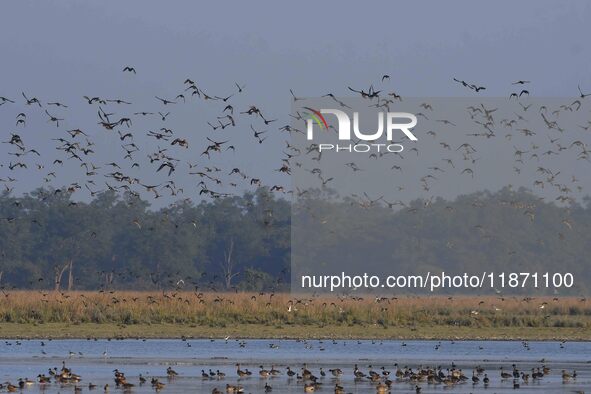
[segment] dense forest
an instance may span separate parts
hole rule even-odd
[[[370,204],[350,198],[340,198],[322,191],[301,194],[292,212],[292,203],[263,187],[254,192],[196,203],[184,200],[157,210],[136,196],[117,194],[109,191],[99,194],[90,202],[75,202],[65,190],[42,189],[20,196],[14,196],[6,192],[0,196],[0,286],[6,288],[51,289],[182,289],[289,290],[293,228],[297,233],[297,256],[313,265],[326,256],[317,256],[321,249],[340,258],[358,260],[361,256],[330,249],[336,245],[341,247],[351,234],[367,234],[362,243],[371,245],[372,239],[380,239],[375,249],[388,242],[388,254],[375,254],[373,258],[392,260],[397,271],[410,273],[419,269],[477,272],[495,267],[513,272],[553,268],[558,271],[575,273],[578,283],[577,292],[584,292],[591,274],[586,253],[591,242],[591,200],[561,206],[545,201],[526,190],[511,191],[508,187],[495,193],[483,192],[461,196],[453,201],[438,199],[426,201],[418,200],[395,206],[378,202]]]
[[[280,287],[287,277],[289,262],[289,204],[284,200],[275,198],[264,189],[238,197],[230,197],[197,204],[184,200],[158,210],[152,210],[147,202],[131,195],[120,196],[108,191],[96,196],[91,203],[73,202],[68,192],[41,189],[18,198],[5,194],[0,197],[0,272],[2,285],[19,288],[70,289],[122,288],[127,289],[190,288],[194,286],[231,288],[235,285],[243,289]]]

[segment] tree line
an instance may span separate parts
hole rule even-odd
[[[39,189],[19,197],[4,192],[0,197],[0,285],[13,288],[66,290],[81,289],[106,289],[117,288],[150,289],[207,287],[252,290],[256,288],[283,288],[289,266],[289,247],[290,209],[287,200],[277,198],[265,188],[241,196],[222,198],[196,204],[188,200],[179,201],[165,208],[153,210],[147,201],[128,194],[120,195],[112,191],[102,192],[89,202],[74,202],[68,191]]]
[[[153,209],[148,202],[134,195],[105,191],[87,202],[73,201],[70,191],[58,189],[40,189],[18,196],[5,191],[0,196],[0,286],[4,288],[59,290],[114,289],[257,290],[289,291],[291,252],[315,265],[324,258],[321,251],[352,265],[362,259],[366,270],[372,263],[354,250],[331,249],[331,245],[352,245],[347,238],[360,239],[369,249],[376,238],[374,259],[388,259],[398,272],[412,273],[418,270],[479,271],[493,267],[511,272],[545,270],[571,271],[578,280],[577,292],[586,291],[591,272],[586,255],[591,239],[591,199],[565,206],[542,200],[528,190],[503,189],[493,193],[486,191],[460,196],[452,201],[442,199],[426,200],[419,199],[396,206],[380,203],[373,205],[325,191],[313,191],[300,195],[294,203],[267,188],[260,188],[253,192],[195,203],[188,199],[179,201],[164,208]],[[298,247],[292,251],[292,228],[298,230]],[[380,247],[385,241],[389,247],[385,250]]]

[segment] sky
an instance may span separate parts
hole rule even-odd
[[[204,91],[223,96],[235,93],[235,82],[245,86],[245,94],[235,97],[237,111],[256,104],[268,117],[279,119],[269,126],[248,117],[239,126],[220,135],[218,140],[230,137],[240,149],[212,160],[225,172],[237,166],[250,176],[266,179],[268,184],[290,183],[278,170],[288,136],[277,128],[290,122],[291,88],[298,97],[316,97],[332,91],[336,96],[350,96],[347,86],[366,89],[372,84],[379,85],[383,74],[391,75],[382,88],[409,97],[469,97],[476,95],[453,81],[453,77],[486,86],[483,97],[507,97],[515,89],[510,83],[522,79],[532,81],[528,88],[534,97],[578,97],[577,86],[591,92],[591,52],[589,48],[591,5],[588,1],[426,1],[398,2],[386,1],[214,2],[172,1],[9,1],[2,2],[0,37],[1,60],[0,95],[19,100],[13,107],[0,106],[0,124],[3,142],[16,130],[43,155],[34,162],[44,164],[44,171],[15,173],[6,167],[16,159],[8,156],[9,146],[0,147],[3,165],[0,178],[16,175],[15,191],[27,191],[43,184],[44,173],[51,171],[57,130],[44,114],[25,105],[20,92],[48,101],[60,100],[72,106],[64,114],[63,128],[84,127],[97,144],[94,161],[101,165],[122,156],[119,139],[95,126],[96,107],[85,106],[82,95],[126,98],[134,101],[134,110],[166,111],[153,97],[174,97],[184,89],[183,82],[189,76]],[[212,132],[207,123],[220,114],[219,105],[196,100],[175,107],[167,127],[175,127],[175,133],[189,139],[196,148],[183,151],[175,147],[175,154],[185,162],[192,161],[202,167],[209,164],[200,154]],[[161,145],[145,135],[155,121],[138,121],[132,126],[137,144],[154,149]],[[136,175],[147,183],[166,182],[167,176],[148,164],[141,166]],[[66,165],[50,183],[59,186],[79,179],[78,166]],[[267,131],[268,141],[260,145],[253,139],[250,126]],[[195,183],[194,178],[179,170],[174,178],[180,186]],[[27,110],[27,128],[15,128],[15,114]],[[123,74],[121,69],[128,64],[137,68],[137,75]],[[193,187],[186,186],[185,197],[198,198]]]

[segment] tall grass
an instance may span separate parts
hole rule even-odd
[[[137,324],[157,324],[168,323],[223,327],[227,325],[256,324],[279,326],[286,325],[376,325],[386,327],[443,326],[492,327],[570,327],[591,328],[591,303],[585,299],[544,297],[529,299],[513,297],[452,297],[442,296],[402,297],[378,300],[370,297],[362,298],[317,297],[305,296],[300,298],[289,294],[232,293],[150,292],[117,291],[113,292],[89,292],[45,293],[30,291],[11,291],[0,298],[0,322],[21,323],[106,323],[130,325]]]

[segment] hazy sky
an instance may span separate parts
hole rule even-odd
[[[314,97],[330,92],[343,96],[351,94],[345,87],[367,88],[370,84],[379,84],[383,73],[392,76],[383,88],[406,96],[425,97],[474,95],[451,80],[455,77],[488,87],[481,95],[505,97],[515,89],[510,82],[520,79],[531,80],[530,93],[537,97],[578,96],[577,84],[591,92],[591,52],[589,48],[591,3],[587,1],[423,1],[401,2],[306,1],[292,2],[262,1],[249,2],[139,1],[3,1],[0,16],[0,44],[1,54],[0,95],[19,100],[17,107],[0,106],[0,124],[4,141],[14,129],[14,114],[29,108],[23,104],[21,90],[44,101],[59,100],[78,107],[83,106],[82,95],[130,98],[138,106],[154,111],[164,110],[152,96],[173,97],[182,89],[185,78],[190,77],[205,91],[227,96],[235,90],[234,81],[246,85],[245,96],[235,99],[239,111],[255,104],[277,121],[270,126],[256,125],[269,130],[268,144],[256,144],[246,122],[228,133],[244,147],[224,163],[228,166],[239,165],[250,175],[269,179],[269,183],[289,183],[277,172],[286,136],[276,129],[289,122],[290,88],[299,96]],[[211,130],[206,124],[220,112],[201,100],[173,110],[179,115],[170,119],[183,137],[195,132],[204,143]],[[53,127],[42,115],[33,115],[22,133],[38,149],[52,150],[55,144],[48,145]],[[100,146],[114,149],[101,149],[96,162],[108,161],[119,144],[116,139],[103,138],[103,131],[90,131]],[[64,127],[74,128],[96,116],[94,108],[86,113],[69,111]],[[21,177],[14,189],[23,191],[41,184],[43,176]],[[136,142],[157,146],[143,134],[152,126],[138,123]],[[181,154],[185,160],[199,160],[201,147]],[[125,75],[120,71],[125,64],[137,67],[137,76]],[[143,180],[153,175],[152,166],[138,170]],[[77,176],[63,168],[64,184]],[[6,147],[2,147],[3,163],[9,162]],[[179,174],[178,183],[190,181]],[[3,179],[8,173],[6,167],[0,170]]]

